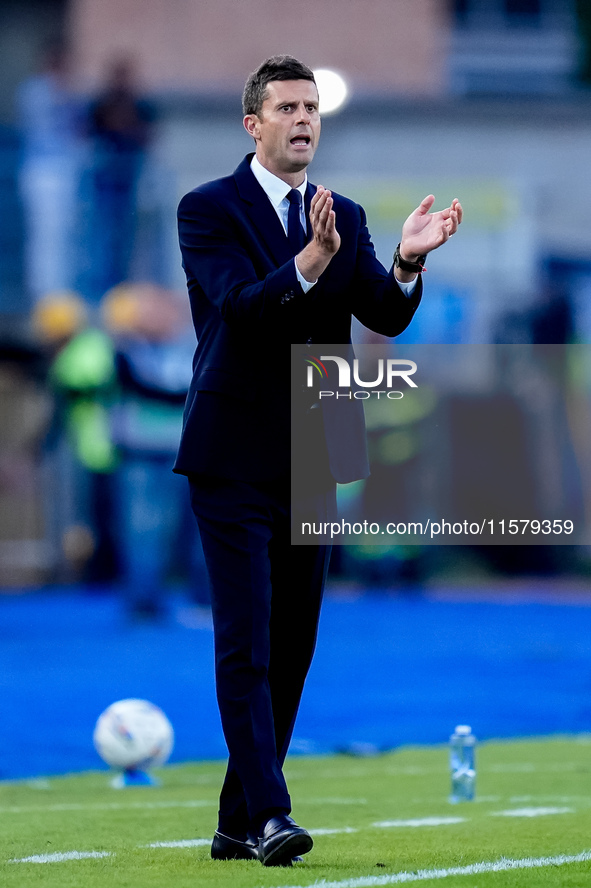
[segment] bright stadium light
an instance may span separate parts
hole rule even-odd
[[[348,92],[347,86],[343,78],[337,73],[329,69],[316,69],[314,73],[319,95],[319,109],[321,114],[329,114],[338,111],[342,106],[347,96]]]

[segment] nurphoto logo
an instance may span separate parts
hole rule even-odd
[[[319,357],[310,356],[306,358],[306,384],[309,389],[315,387],[316,373],[320,376],[320,384],[328,381],[334,371],[334,366],[327,368],[327,362],[334,362],[338,372],[337,390],[319,390],[319,399],[332,397],[365,400],[373,395],[379,398],[383,395],[390,399],[401,399],[404,393],[393,388],[402,381],[412,388],[418,387],[411,377],[417,370],[417,365],[414,361],[406,359],[378,358],[371,379],[361,379],[358,358],[353,359],[352,363],[344,357],[335,355],[323,355]],[[365,367],[364,374],[369,371]]]

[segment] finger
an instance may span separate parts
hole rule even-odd
[[[425,197],[421,202],[419,207],[414,211],[420,215],[423,215],[427,214],[433,205],[435,199],[434,195],[430,194]]]
[[[333,205],[333,200],[329,192],[325,192],[326,198],[323,203],[321,208],[317,214],[317,219],[319,227],[325,228],[331,210]]]
[[[453,199],[451,206],[447,210],[443,211],[445,216],[450,216],[457,220],[457,223],[460,224],[462,217],[463,211],[461,205],[457,199]]]
[[[317,218],[320,215],[327,201],[330,197],[330,192],[323,188],[323,191],[316,194],[312,200],[311,205],[311,219],[312,217],[312,211]]]
[[[310,206],[312,210],[316,205],[322,196],[325,191],[324,186],[318,184],[316,192],[312,197]]]
[[[330,210],[326,226],[326,233],[329,235],[333,234],[336,228],[336,214],[334,210]]]
[[[321,216],[325,219],[327,219],[332,208],[334,202],[330,191],[325,192],[327,197],[321,211]]]

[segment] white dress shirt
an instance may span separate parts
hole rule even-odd
[[[265,192],[276,212],[286,234],[288,226],[288,213],[290,203],[288,197],[291,187],[284,181],[270,172],[259,161],[255,154],[251,162],[251,171]],[[305,175],[304,181],[297,189],[303,198],[300,204],[300,219],[303,229],[307,231],[305,212],[305,206],[304,197],[307,186],[307,175]],[[294,257],[295,269],[298,281],[306,294],[318,281],[309,282],[301,275]],[[408,283],[397,281],[398,285],[407,296],[411,296],[416,283],[416,279]]]

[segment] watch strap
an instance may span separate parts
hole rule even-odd
[[[402,258],[400,254],[400,244],[399,242],[394,253],[394,265],[405,271],[419,274],[427,270],[424,264],[426,258],[426,254],[420,255],[417,262],[411,262]]]

